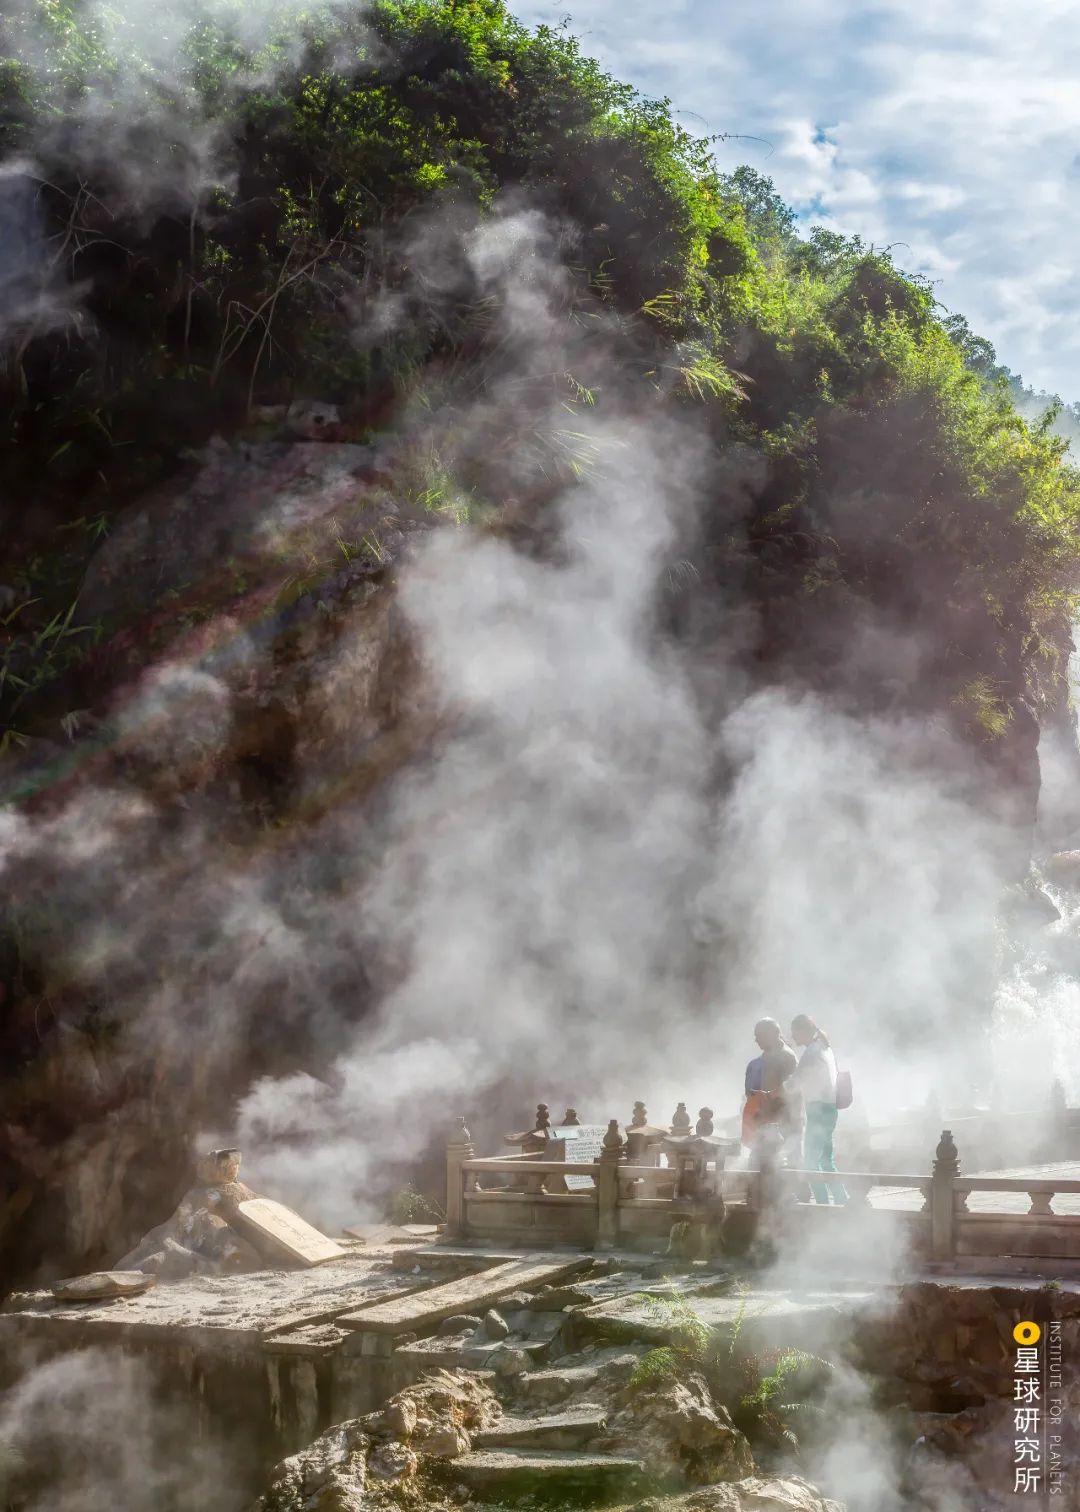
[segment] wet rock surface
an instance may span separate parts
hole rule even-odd
[[[230,559],[250,572],[279,561],[282,548],[326,519],[367,506],[374,475],[385,462],[373,446],[324,442],[294,432],[278,439],[230,443],[216,438],[188,465],[186,473],[164,485],[132,509],[92,557],[80,591],[79,613],[90,619],[122,609],[129,615],[145,614],[167,593],[184,589],[194,582],[211,583]],[[380,517],[372,499],[369,526]],[[216,521],[214,530],[206,530],[207,517]]]
[[[433,527],[433,517],[394,500],[371,447],[284,437],[245,445],[220,443],[120,516],[89,562],[78,600],[78,620],[99,626],[77,688],[56,687],[58,708],[78,706],[77,719],[0,760],[0,796],[58,824],[110,831],[109,853],[124,875],[142,878],[138,905],[124,910],[103,877],[35,850],[12,860],[9,881],[46,932],[24,944],[36,963],[32,991],[7,987],[0,1051],[5,1067],[5,1115],[0,1127],[0,1291],[108,1265],[174,1212],[191,1185],[191,1129],[211,1124],[261,1075],[303,1071],[322,1076],[366,1005],[367,978],[353,960],[348,981],[321,984],[317,1014],[291,1008],[254,980],[242,996],[228,990],[235,1029],[228,1051],[178,1029],[215,996],[213,963],[195,965],[187,937],[221,923],[201,837],[212,833],[226,891],[232,858],[257,872],[268,835],[274,834],[273,876],[300,878],[333,908],[377,856],[328,863],[325,877],[309,878],[308,852],[330,853],[311,833],[346,794],[350,812],[429,745],[439,712],[397,602],[395,567]],[[162,920],[150,950],[133,949],[122,991],[71,965],[63,919],[96,916],[102,889],[109,894],[109,929],[142,940],[148,917]],[[140,1257],[177,1273],[185,1257],[166,1254],[165,1236],[200,1254],[180,1233],[168,1231]],[[160,997],[167,977],[184,1003]],[[344,531],[357,548],[343,553],[334,540]],[[220,522],[219,533],[192,525],[208,517]],[[146,1003],[160,1004],[150,1033]],[[297,562],[311,564],[310,581],[297,573]]]
[[[303,1451],[281,1462],[272,1473],[268,1488],[250,1512],[361,1512],[382,1504],[389,1493],[414,1505],[431,1505],[423,1500],[426,1493],[416,1484],[425,1456],[438,1461],[455,1458],[469,1449],[469,1433],[497,1420],[500,1410],[492,1390],[464,1372],[439,1372],[424,1382],[395,1395],[381,1410],[330,1429]]]
[[[664,1512],[675,1512],[679,1508],[689,1512],[842,1512],[840,1504],[821,1496],[816,1489],[800,1477],[788,1476],[778,1478],[751,1476],[737,1483],[710,1487],[664,1503]],[[640,1505],[632,1512],[647,1512],[647,1508]]]
[[[303,1451],[281,1462],[275,1469],[269,1489],[257,1504],[258,1512],[363,1512],[369,1442],[361,1423],[351,1422],[335,1426]]]
[[[706,1382],[700,1375],[686,1370],[681,1376],[624,1388],[621,1403],[609,1426],[609,1441],[614,1448],[643,1454],[655,1476],[698,1485],[741,1479],[753,1472],[754,1461],[749,1442],[733,1424],[726,1408],[714,1401]]]

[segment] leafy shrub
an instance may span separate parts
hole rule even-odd
[[[651,1349],[638,1362],[629,1380],[630,1389],[641,1389],[692,1371],[704,1374],[714,1398],[728,1408],[735,1425],[757,1446],[797,1450],[800,1444],[793,1419],[821,1414],[814,1399],[820,1395],[822,1380],[835,1369],[830,1361],[793,1347],[762,1351],[747,1348],[743,1333],[750,1306],[744,1298],[730,1324],[712,1328],[702,1320],[686,1297],[676,1292],[667,1298],[643,1293],[641,1299],[671,1333],[671,1342]]]

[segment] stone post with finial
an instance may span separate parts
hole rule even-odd
[[[679,1102],[673,1116],[670,1131],[673,1136],[682,1137],[688,1137],[691,1132],[691,1120],[686,1108],[685,1102]]]
[[[626,1131],[626,1161],[631,1165],[641,1165],[646,1163],[646,1154],[647,1148],[645,1131],[648,1122],[645,1104],[641,1100],[634,1103],[632,1116]]]
[[[550,1137],[550,1116],[548,1104],[541,1103],[537,1105],[534,1128],[522,1144],[522,1153],[540,1153],[545,1149]]]
[[[596,1175],[597,1203],[597,1247],[603,1249],[613,1248],[618,1241],[618,1201],[619,1195],[618,1168],[624,1157],[625,1143],[617,1120],[613,1119],[609,1123],[599,1159],[599,1169]]]
[[[447,1145],[447,1178],[446,1231],[449,1237],[460,1238],[464,1236],[466,1224],[464,1162],[474,1157],[474,1147],[463,1114]]]
[[[565,1111],[562,1122],[562,1125],[566,1127],[574,1127],[580,1125],[580,1121],[575,1107],[568,1107]]]
[[[695,1131],[698,1137],[707,1137],[714,1134],[714,1114],[712,1109],[704,1107],[700,1109]]]
[[[931,1252],[934,1261],[953,1260],[955,1253],[955,1226],[956,1198],[955,1184],[959,1173],[958,1151],[950,1130],[943,1130],[935,1153],[930,1192]]]
[[[551,1135],[550,1111],[547,1103],[539,1103],[536,1109],[535,1126],[522,1145],[522,1153],[543,1156],[547,1153]],[[523,1190],[527,1193],[535,1195],[542,1194],[545,1189],[545,1177],[541,1174],[528,1174],[527,1163],[523,1163]]]

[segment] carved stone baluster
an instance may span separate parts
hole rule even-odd
[[[959,1174],[958,1152],[951,1131],[944,1130],[938,1143],[933,1167],[930,1214],[931,1220],[931,1251],[934,1260],[949,1260],[955,1257],[956,1181]]]
[[[1029,1191],[1030,1206],[1028,1212],[1028,1216],[1054,1216],[1052,1203],[1055,1193],[1047,1192]]]

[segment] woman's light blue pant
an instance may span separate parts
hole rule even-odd
[[[833,1146],[833,1138],[837,1122],[838,1110],[834,1104],[818,1102],[808,1102],[806,1106],[806,1126],[804,1140],[805,1169],[826,1172],[836,1172]],[[812,1189],[815,1202],[828,1205],[831,1196],[833,1202],[839,1205],[847,1203],[848,1193],[841,1183],[813,1184]]]

